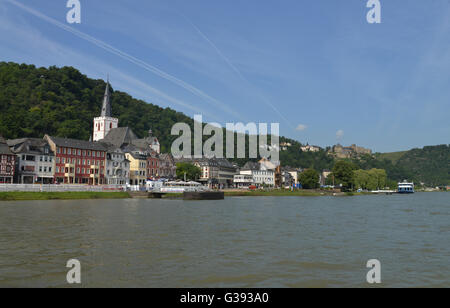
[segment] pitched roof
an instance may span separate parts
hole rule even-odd
[[[111,117],[112,113],[111,110],[110,95],[109,86],[109,82],[108,80],[106,87],[104,96],[103,101],[101,115],[103,117]]]
[[[256,162],[252,162],[250,161],[248,162],[243,166],[241,170],[252,170],[250,171],[260,170],[260,164]]]
[[[119,128],[114,128],[109,131],[109,132],[102,141],[103,142],[107,142],[115,145],[119,147],[120,147],[126,144],[131,144],[133,140],[137,139],[137,138],[133,131],[128,127],[117,127]]]
[[[107,147],[104,143],[100,142],[91,142],[83,140],[72,139],[68,138],[62,138],[58,137],[46,136],[47,137],[57,145],[55,146],[64,147],[68,147],[73,148],[90,150],[103,151],[108,151]]]
[[[18,154],[22,153],[39,154],[53,155],[53,152],[49,151],[48,153],[45,153],[45,148],[50,149],[47,141],[43,139],[35,138],[22,138],[20,139],[7,140],[8,145],[14,153]]]
[[[14,154],[10,149],[4,138],[1,135],[0,137],[0,154],[7,155],[14,155]]]

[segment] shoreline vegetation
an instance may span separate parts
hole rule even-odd
[[[0,201],[16,201],[61,200],[85,200],[89,199],[93,200],[98,199],[125,199],[132,198],[132,195],[128,192],[0,192]],[[224,190],[225,197],[309,197],[332,196],[338,197],[343,196],[377,195],[376,193],[366,192],[342,192],[327,190],[256,190],[252,191],[248,190]],[[184,195],[181,193],[168,193],[161,198],[166,199],[181,199]],[[416,191],[419,192],[427,192],[425,191]]]

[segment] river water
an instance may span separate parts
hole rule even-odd
[[[413,195],[338,197],[231,197],[221,201],[193,201],[142,199],[112,200],[0,202],[0,287],[66,287],[67,261],[74,258],[81,262],[81,287],[366,287],[367,260],[378,259],[381,263],[382,287],[450,287],[450,193],[417,193]]]

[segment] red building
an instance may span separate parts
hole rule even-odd
[[[155,179],[160,177],[160,165],[161,163],[157,153],[153,151],[148,155],[147,160],[147,174],[149,179]]]
[[[9,148],[6,142],[2,136],[0,136],[0,183],[8,183],[12,184],[14,178],[15,172],[16,156]]]
[[[49,144],[52,150],[55,154],[55,182],[62,184],[82,184],[95,185],[106,184],[105,178],[106,156],[107,149],[102,143],[71,139],[54,137],[46,135],[44,138]]]

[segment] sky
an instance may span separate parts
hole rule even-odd
[[[99,0],[93,1],[81,0],[81,24],[67,24],[67,0],[0,0],[0,60],[44,66],[73,66],[91,78],[106,79],[108,74],[113,89],[127,92],[138,99],[182,112],[189,116],[201,113],[205,122],[216,122],[222,125],[235,122],[280,123],[280,134],[302,142],[321,146],[358,144],[378,152],[391,152],[429,145],[448,144],[450,130],[450,0],[381,0],[381,24],[369,24],[366,19],[368,11],[366,0],[265,0],[155,0],[137,1]]]

